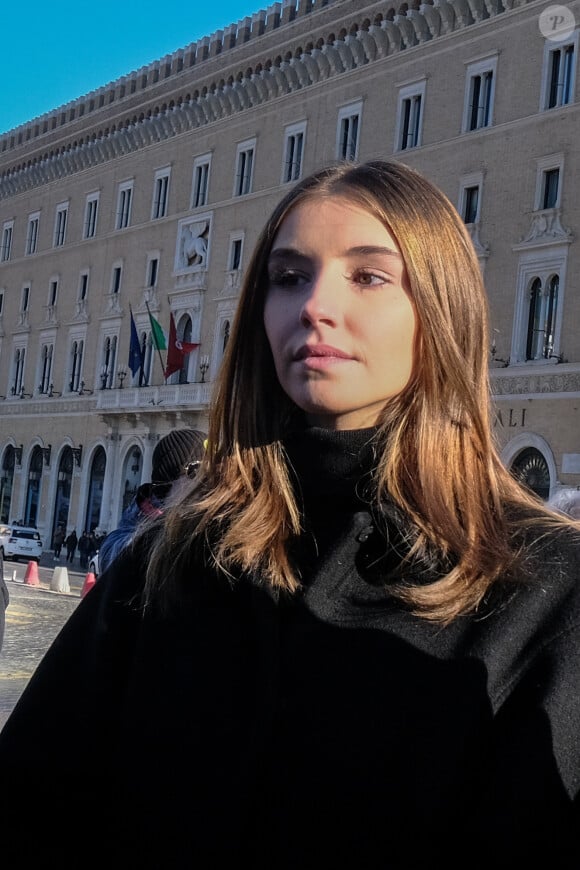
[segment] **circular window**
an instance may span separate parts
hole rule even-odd
[[[550,490],[550,478],[548,466],[542,454],[536,448],[527,448],[516,457],[511,468],[511,472],[514,477],[543,500],[548,499]]]

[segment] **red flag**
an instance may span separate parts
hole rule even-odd
[[[184,357],[199,346],[199,343],[195,343],[185,342],[177,338],[176,328],[173,313],[170,313],[170,325],[166,365],[164,375],[166,379],[175,372],[180,371],[183,365]]]

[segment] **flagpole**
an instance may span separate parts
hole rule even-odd
[[[158,346],[156,341],[155,343],[156,349],[158,353],[162,374],[164,378],[164,384],[168,383],[167,382],[167,378],[165,376],[165,366],[162,360],[160,348]],[[151,322],[152,315],[147,300],[145,303],[147,308],[148,314],[150,318],[150,324]]]

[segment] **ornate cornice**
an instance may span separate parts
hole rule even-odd
[[[284,60],[273,58],[261,63],[252,71],[247,63],[244,71],[219,84],[213,82],[202,88],[187,99],[178,98],[176,103],[144,118],[127,120],[117,130],[113,124],[112,129],[79,144],[78,139],[54,153],[4,172],[0,180],[0,198],[12,197],[31,189],[66,177],[162,141],[223,119],[229,116],[366,65],[507,11],[512,7],[514,0],[434,0],[399,14],[388,4],[378,4],[372,23],[366,18],[364,27],[341,38],[321,37],[314,46],[294,57],[289,50]],[[291,11],[292,3],[286,1],[281,6],[283,24],[294,20]],[[349,6],[337,3],[336,10],[345,19]],[[316,12],[327,4],[304,4],[304,8]],[[221,53],[210,38],[214,56]],[[298,51],[303,34],[296,37]],[[193,88],[190,79],[186,87]]]

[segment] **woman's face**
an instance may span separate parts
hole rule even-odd
[[[264,323],[280,384],[289,397],[304,411],[310,424],[332,429],[354,429],[375,425],[386,402],[405,387],[413,369],[416,320],[403,260],[396,242],[380,221],[340,196],[326,199],[308,200],[294,207],[284,220],[274,240],[268,262],[268,284],[264,312]]]

